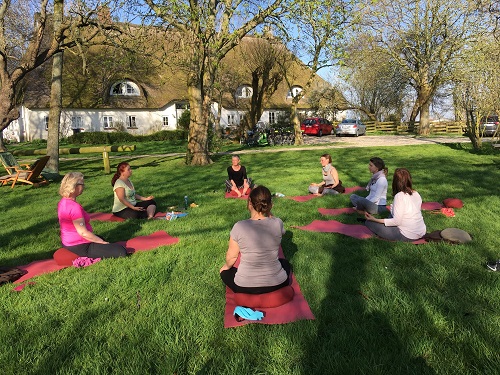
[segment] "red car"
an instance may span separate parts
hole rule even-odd
[[[320,137],[326,134],[334,134],[334,128],[330,121],[326,119],[318,117],[314,117],[312,118],[308,118],[301,122],[301,130],[303,134],[312,135],[316,135]]]

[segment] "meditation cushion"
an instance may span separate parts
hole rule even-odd
[[[73,266],[72,262],[79,257],[78,255],[64,248],[59,248],[61,249],[56,250],[53,256],[54,259],[58,265],[63,266]]]
[[[443,201],[443,205],[448,208],[461,208],[463,207],[463,203],[460,199],[454,198],[448,198],[444,200]]]
[[[291,301],[294,296],[294,292],[293,287],[289,285],[272,292],[259,294],[234,293],[234,302],[238,305],[253,308],[271,308],[280,306],[285,304]]]
[[[460,243],[466,243],[472,241],[472,240],[471,236],[467,232],[457,228],[447,228],[443,230],[442,230],[440,234],[443,239],[450,242],[459,244]]]

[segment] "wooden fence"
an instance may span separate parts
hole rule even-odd
[[[380,132],[405,133],[418,133],[419,127],[420,126],[419,122],[415,122],[414,126],[411,129],[407,123],[393,122],[365,122],[367,129],[367,133]],[[440,122],[431,122],[430,127],[430,134],[457,134],[462,135],[465,124],[459,122],[455,122],[451,121],[447,122],[442,121]]]

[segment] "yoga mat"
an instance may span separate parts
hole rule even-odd
[[[336,208],[332,209],[322,208],[318,208],[318,211],[323,215],[331,215],[333,216],[343,214],[351,214],[356,213],[356,210],[352,207],[348,207],[344,208]],[[443,206],[441,203],[437,202],[423,202],[421,208],[423,210],[438,210],[442,208]],[[390,210],[390,206],[387,206],[387,209]]]
[[[154,249],[158,247],[177,243],[179,239],[171,236],[164,231],[158,231],[146,236],[141,236],[133,238],[127,241],[119,242],[118,243],[126,247],[128,253],[134,253],[140,251],[145,251]],[[69,266],[64,266],[58,265],[54,259],[48,259],[44,260],[38,260],[22,266],[18,266],[18,268],[29,271],[19,279],[14,282],[14,284],[18,284],[39,275],[56,271],[67,267]]]
[[[239,197],[238,197],[236,193],[232,192],[226,192],[225,194],[225,198],[241,199],[248,200],[248,195],[243,196]]]
[[[314,220],[313,222],[305,226],[295,226],[295,228],[308,231],[331,233],[337,233],[360,239],[366,239],[375,237],[380,239],[385,240],[385,239],[378,237],[365,226],[360,224],[344,224],[339,222],[335,220],[323,221],[318,220]],[[427,242],[423,238],[410,242],[416,244],[422,244]]]
[[[438,210],[442,208],[443,206],[441,203],[437,202],[423,202],[421,206],[421,210]]]
[[[265,315],[263,319],[259,321],[244,320],[238,323],[233,315],[234,310],[237,305],[234,301],[234,293],[226,286],[226,303],[224,317],[224,328],[231,328],[253,323],[262,324],[283,324],[301,320],[315,320],[314,316],[310,308],[301,291],[295,276],[292,273],[292,283],[291,285],[294,290],[294,296],[293,300],[281,306],[272,308],[257,308],[256,310],[262,311]],[[285,257],[282,250],[280,247],[279,257]],[[237,267],[239,263],[239,257],[234,266]]]
[[[111,213],[101,212],[97,212],[95,213],[89,213],[90,219],[91,220],[100,221],[121,222],[125,221],[126,220],[116,216]],[[155,214],[155,218],[158,218],[165,217],[166,213],[158,212]]]
[[[288,198],[298,202],[305,202],[310,200],[314,198],[321,197],[321,195],[307,194],[309,195],[287,197]],[[358,190],[364,190],[365,188],[360,186],[356,186],[354,187],[345,187],[345,193],[343,194],[348,194]]]

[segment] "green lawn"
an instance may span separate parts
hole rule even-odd
[[[444,145],[330,149],[326,146],[312,151],[287,151],[241,155],[253,180],[287,196],[306,194],[308,182],[320,180],[319,155],[330,151],[345,186],[365,185],[370,176],[367,167],[370,156],[382,156],[392,173],[396,167],[406,167],[413,173],[414,185],[425,201],[440,201],[448,197],[460,197],[466,205],[452,218],[424,212],[428,231],[452,227],[466,229],[475,240],[467,245],[391,243],[377,239],[359,240],[337,234],[306,232],[292,227],[323,218],[316,209],[349,206],[348,195],[324,197],[303,203],[276,197],[273,213],[283,219],[287,232],[283,239],[284,253],[294,266],[296,278],[317,320],[270,326],[254,324],[232,329],[223,329],[225,289],[217,273],[224,261],[229,232],[234,222],[248,217],[244,201],[223,199],[223,183],[231,155],[215,155],[213,164],[202,167],[187,167],[182,156],[133,157],[137,154],[151,153],[162,154],[179,147],[154,143],[129,154],[134,175],[132,179],[140,195],[154,194],[162,211],[181,202],[185,194],[200,207],[190,209],[187,217],[173,221],[92,222],[96,233],[114,242],[162,230],[181,239],[178,244],[120,259],[108,259],[84,269],[69,268],[31,280],[37,282],[16,293],[11,285],[0,286],[0,370],[6,374],[324,374],[498,374],[500,362],[500,273],[488,272],[484,266],[487,259],[500,259],[500,201],[498,152],[472,153],[467,145]],[[57,219],[58,183],[36,189],[25,186],[1,187],[3,210],[0,220],[0,266],[13,266],[51,257],[60,244]],[[86,189],[79,201],[89,212],[110,211],[112,203],[111,175],[103,175],[101,158],[61,160],[61,173],[77,170],[85,173]],[[343,215],[335,218],[346,223],[356,223],[354,215]]]

